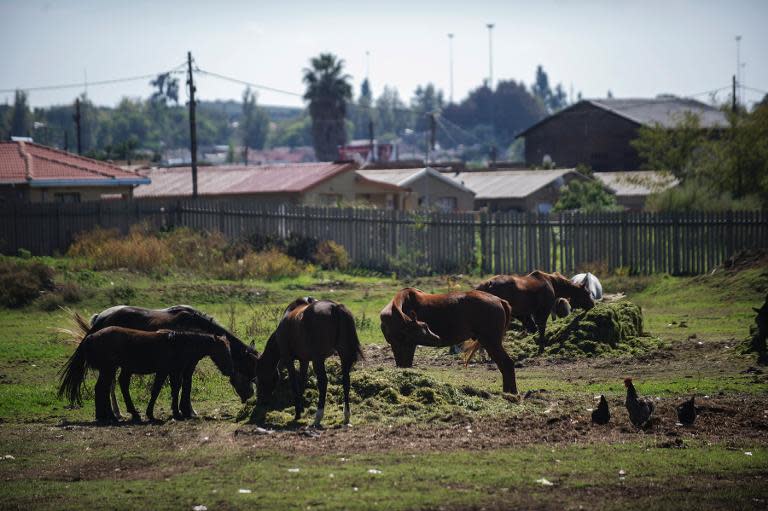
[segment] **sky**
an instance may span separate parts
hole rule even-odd
[[[768,0],[644,0],[430,1],[306,1],[302,0],[222,2],[178,1],[78,1],[0,0],[0,43],[5,55],[0,76],[0,90],[77,83],[75,88],[28,92],[31,106],[71,103],[86,88],[83,83],[155,74],[181,67],[190,50],[199,69],[298,94],[303,93],[302,72],[311,57],[330,51],[344,60],[356,94],[367,73],[376,96],[386,84],[397,88],[407,102],[418,85],[432,82],[450,96],[449,33],[453,33],[453,99],[459,101],[489,77],[489,23],[493,23],[493,78],[533,83],[536,66],[542,64],[553,85],[560,82],[567,92],[582,93],[584,97],[605,97],[609,89],[615,97],[653,97],[661,93],[709,99],[705,92],[722,88],[717,99],[726,100],[737,65],[736,35],[741,35],[742,84],[768,92]],[[87,87],[88,97],[98,105],[115,105],[123,97],[146,97],[151,93],[147,79]],[[239,99],[245,86],[196,74],[199,99]],[[260,104],[302,106],[299,96],[259,90]],[[0,92],[0,103],[13,103],[13,92]],[[744,90],[745,100],[759,100],[763,93]]]

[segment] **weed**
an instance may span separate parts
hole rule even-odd
[[[131,303],[136,297],[136,290],[132,287],[128,285],[115,285],[108,289],[106,294],[109,305],[123,305]]]
[[[331,240],[327,240],[319,244],[313,258],[315,262],[325,269],[330,269],[345,270],[350,265],[349,256],[345,248],[341,245]]]
[[[0,258],[0,289],[4,290],[0,295],[0,306],[12,308],[21,307],[31,302],[40,296],[41,292],[54,289],[53,274],[53,269],[44,264],[38,262],[16,261],[6,258]]]

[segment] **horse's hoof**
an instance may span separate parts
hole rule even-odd
[[[131,422],[137,424],[141,424],[142,422],[141,416],[138,414],[133,414],[131,418]]]

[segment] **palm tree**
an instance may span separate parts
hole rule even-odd
[[[345,144],[346,140],[345,121],[347,101],[351,99],[351,87],[348,81],[351,77],[343,72],[344,61],[331,54],[321,54],[311,60],[311,68],[305,68],[303,80],[307,87],[303,98],[309,102],[309,110],[312,120],[312,129],[313,143],[317,159],[321,161],[332,161],[338,159],[338,146]]]

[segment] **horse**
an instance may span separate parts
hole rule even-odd
[[[344,402],[344,425],[350,424],[349,394],[350,390],[350,370],[363,356],[352,313],[343,305],[330,300],[316,300],[310,297],[295,299],[285,310],[282,319],[268,340],[258,364],[258,402],[266,402],[273,392],[278,380],[278,368],[280,364],[287,367],[294,399],[295,420],[299,420],[303,412],[303,396],[308,365],[311,360],[316,375],[319,397],[313,427],[320,427],[324,414],[327,389],[327,376],[325,366],[325,359],[336,353],[341,361]],[[296,375],[294,360],[300,360],[300,376]]]
[[[58,392],[60,398],[66,396],[71,404],[82,404],[82,391],[87,369],[97,369],[99,374],[95,388],[95,408],[97,421],[114,423],[118,421],[109,404],[109,395],[118,367],[120,371],[119,383],[128,411],[135,422],[140,422],[141,418],[133,403],[129,391],[130,377],[134,374],[156,374],[146,412],[148,419],[154,420],[154,404],[165,380],[170,376],[173,418],[182,419],[178,396],[182,381],[182,375],[206,356],[210,356],[222,374],[230,377],[234,371],[229,341],[225,337],[195,332],[179,332],[168,330],[150,332],[114,326],[110,326],[90,334],[85,337],[60,372],[60,386]]]
[[[161,329],[179,330],[212,334],[226,337],[230,344],[234,366],[234,370],[230,378],[230,382],[243,403],[254,394],[252,382],[255,376],[258,353],[220,325],[211,317],[189,306],[178,305],[163,309],[149,309],[138,307],[121,305],[112,307],[92,316],[89,325],[76,313],[72,316],[78,332],[72,333],[75,341],[79,342],[90,334],[110,326],[117,326],[146,331],[155,331]],[[191,405],[190,393],[194,366],[182,371],[181,413],[183,417],[188,418],[197,415]],[[113,382],[110,395],[113,409],[116,415],[120,417],[119,407],[115,395]]]
[[[429,294],[415,288],[404,288],[398,292],[380,313],[381,329],[393,352],[397,367],[412,367],[416,346],[447,347],[475,338],[474,348],[483,347],[502,373],[504,392],[517,393],[514,363],[502,346],[502,341],[512,313],[508,302],[494,295],[480,291],[454,292],[443,294]]]
[[[603,291],[602,286],[598,278],[594,275],[588,272],[575,275],[571,280],[575,284],[580,284],[584,283],[595,301],[601,301],[603,298]]]
[[[520,320],[528,331],[534,333],[538,331],[539,335],[538,343],[541,350],[544,346],[546,324],[550,313],[555,305],[557,298],[564,298],[568,299],[572,307],[588,310],[595,306],[595,302],[585,284],[575,284],[559,273],[547,273],[536,270],[525,276],[505,275],[498,275],[479,284],[475,289],[493,294],[509,302],[512,308],[514,317]]]

